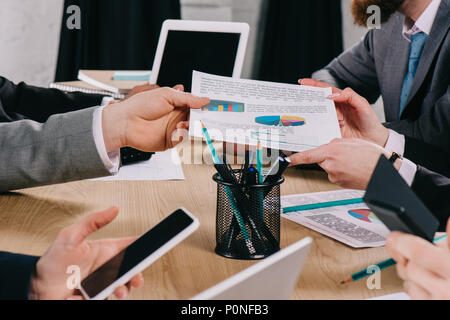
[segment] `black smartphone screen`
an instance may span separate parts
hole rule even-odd
[[[81,282],[81,286],[89,297],[95,297],[105,289],[157,250],[163,246],[174,237],[193,223],[193,219],[180,209],[173,213],[118,254],[100,267]]]
[[[236,60],[241,34],[237,33],[206,32],[190,31],[179,31],[169,30],[158,76],[157,84],[161,86],[168,86],[172,87],[178,84],[183,84],[186,92],[191,92],[192,74],[194,70],[221,76],[232,76]]]

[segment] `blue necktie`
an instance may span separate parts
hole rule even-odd
[[[422,52],[424,48],[427,39],[427,35],[422,32],[412,35],[411,39],[409,59],[408,66],[408,71],[405,77],[403,84],[401,95],[399,117],[401,115],[406,105],[407,100],[412,87],[418,66]]]

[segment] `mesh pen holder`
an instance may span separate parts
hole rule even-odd
[[[280,197],[280,186],[284,181],[284,177],[272,184],[244,185],[237,185],[224,182],[221,178],[219,174],[215,174],[212,179],[218,184],[217,193],[216,236],[216,247],[215,252],[222,256],[233,259],[249,260],[262,259],[280,250],[280,214],[281,210]],[[234,170],[233,173],[239,182],[240,174],[240,170]]]

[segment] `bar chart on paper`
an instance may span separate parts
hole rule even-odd
[[[263,116],[255,118],[255,122],[258,124],[270,126],[294,127],[302,126],[306,124],[306,119],[301,117],[295,116]]]
[[[237,112],[241,113],[245,112],[245,104],[241,103],[226,101],[212,100],[209,105],[201,109],[203,111],[224,112]]]

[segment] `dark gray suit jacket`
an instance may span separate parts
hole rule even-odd
[[[413,190],[423,202],[426,206],[440,221],[440,230],[444,232],[450,215],[450,203],[449,199],[450,195],[450,179],[441,175],[437,174],[419,166],[412,185]]]
[[[61,114],[52,115],[44,124],[29,120],[24,120],[7,123],[0,123],[0,192],[85,179],[110,175],[98,153],[93,134],[93,115],[95,108],[89,108],[83,110]]]
[[[66,94],[59,90],[34,87],[21,83],[17,85],[0,76],[0,192],[31,187],[109,175],[109,171],[105,167],[97,151],[92,130],[92,123],[94,108],[75,111],[86,107],[100,105],[103,96],[76,93]]]
[[[103,96],[97,95],[84,94],[79,92],[72,93],[68,93],[55,89],[49,89],[31,86],[22,82],[17,85],[5,78],[0,76],[0,122],[10,122],[19,120],[28,119],[43,123],[52,115],[75,111],[89,107],[97,106],[101,104]]]
[[[450,40],[449,32],[450,22],[450,0],[442,0],[430,34],[423,51],[410,95],[403,113],[399,116],[400,97],[403,83],[407,70],[410,43],[402,35],[402,29],[404,21],[404,16],[398,13],[392,16],[388,22],[382,25],[381,30],[371,30],[360,43],[345,52],[323,69],[313,74],[313,78],[329,83],[340,88],[350,87],[373,103],[381,94],[384,100],[386,120],[386,126],[400,133],[424,143],[422,146],[407,139],[406,149],[407,157],[413,161],[441,173],[448,174],[450,165]],[[427,153],[427,159],[434,158],[447,159],[445,168],[433,165],[433,161],[426,163],[422,163],[423,153]],[[428,148],[426,144],[434,146],[436,150]]]

